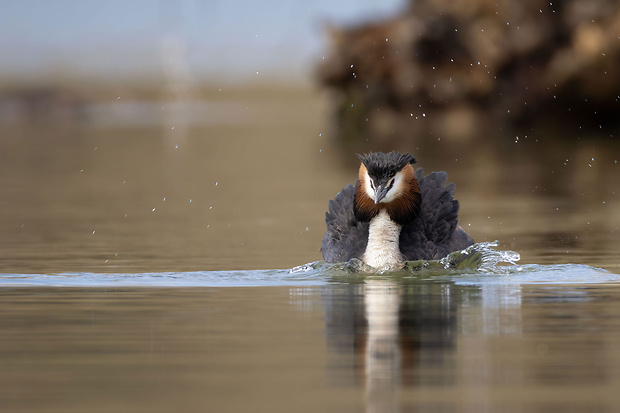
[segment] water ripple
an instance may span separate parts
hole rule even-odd
[[[598,268],[577,264],[545,265],[532,264],[518,265],[520,257],[517,252],[497,250],[498,242],[476,244],[462,251],[453,253],[440,260],[408,262],[402,271],[383,274],[377,273],[360,261],[355,259],[346,263],[332,264],[321,261],[309,263],[289,269],[141,273],[94,273],[90,272],[51,274],[0,274],[0,286],[109,287],[113,286],[150,287],[211,287],[319,285],[334,283],[363,283],[367,278],[378,277],[394,279],[403,283],[432,282],[463,284],[563,284],[586,283],[615,283],[620,281],[620,276]]]

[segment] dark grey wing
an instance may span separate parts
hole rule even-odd
[[[436,259],[444,256],[451,252],[465,248],[473,243],[471,237],[458,227],[458,219],[459,203],[453,196],[455,187],[454,183],[446,184],[447,176],[445,172],[434,172],[424,177],[422,169],[416,169],[416,176],[420,188],[422,201],[419,216],[414,222],[403,227],[400,239],[400,247],[407,260],[428,259]]]
[[[474,244],[474,239],[459,225],[455,230],[453,234],[450,239],[449,252],[461,250],[469,246]]]
[[[327,231],[323,239],[321,250],[324,260],[331,263],[342,262],[346,262],[353,258],[360,258],[365,250],[367,244],[369,224],[360,222],[355,218],[353,206],[355,189],[354,185],[347,185],[334,199],[329,201],[329,209],[326,215],[326,221]]]

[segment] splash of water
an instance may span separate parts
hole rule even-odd
[[[499,245],[499,241],[477,243],[461,251],[454,252],[439,260],[422,260],[406,262],[403,271],[389,272],[389,274],[416,273],[436,274],[440,275],[471,272],[481,273],[504,274],[514,269],[521,256],[515,251],[504,251],[494,249]],[[388,274],[388,272],[379,272],[355,257],[347,262],[331,264],[321,261],[310,263],[290,269],[289,274],[306,273],[312,271],[322,271],[337,272],[349,274],[361,273],[370,274]]]
[[[407,262],[404,269],[400,271],[381,273],[357,259],[353,259],[346,263],[330,264],[323,261],[319,261],[294,268],[291,273],[305,272],[304,277],[321,277],[328,282],[359,283],[370,277],[392,278],[404,282],[444,282],[448,281],[460,284],[532,284],[611,283],[620,282],[620,277],[602,269],[579,264],[545,265],[535,264],[519,265],[520,257],[519,253],[509,250],[498,250],[499,241],[477,243],[461,251],[454,252],[439,260],[424,260]]]
[[[503,274],[512,270],[520,259],[520,254],[514,251],[506,250],[497,250],[495,249],[499,244],[498,240],[493,242],[483,242],[475,244],[461,251],[454,252],[438,261],[446,269],[474,270],[478,272],[498,274]]]
[[[331,264],[321,260],[289,269],[144,273],[75,273],[53,274],[0,274],[0,286],[47,286],[70,287],[136,286],[177,287],[208,286],[212,287],[301,285],[306,286],[322,285],[330,283],[364,283],[366,279],[374,277],[384,278],[389,277],[399,282],[449,282],[459,284],[523,284],[620,283],[620,276],[601,269],[579,264],[545,265],[534,264],[516,265],[520,258],[517,252],[497,250],[498,242],[476,244],[462,251],[455,252],[440,260],[407,262],[403,270],[381,274],[358,259],[354,259],[346,263]]]

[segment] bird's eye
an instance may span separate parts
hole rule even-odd
[[[373,181],[371,178],[370,183],[371,187],[374,191],[375,187],[375,186]]]
[[[388,188],[391,188],[394,183],[394,179],[391,179],[388,184]]]

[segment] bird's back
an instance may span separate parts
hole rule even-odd
[[[430,259],[442,258],[451,252],[463,249],[473,244],[473,239],[464,231],[458,225],[459,202],[453,196],[455,187],[454,183],[446,184],[447,176],[445,172],[433,172],[425,177],[422,169],[418,169],[415,174],[419,182],[422,200],[419,217],[410,224],[403,226],[400,236],[400,249],[407,260]]]
[[[415,171],[422,198],[419,215],[413,222],[402,227],[400,238],[400,250],[407,261],[437,259],[473,244],[473,239],[458,226],[459,202],[453,198],[454,183],[446,184],[447,176],[445,172],[433,172],[425,177],[421,168]],[[355,218],[353,206],[355,190],[354,185],[347,185],[329,204],[329,210],[326,214],[327,232],[324,236],[321,249],[325,260],[329,262],[345,262],[353,258],[361,258],[367,246],[369,223],[359,221]]]

